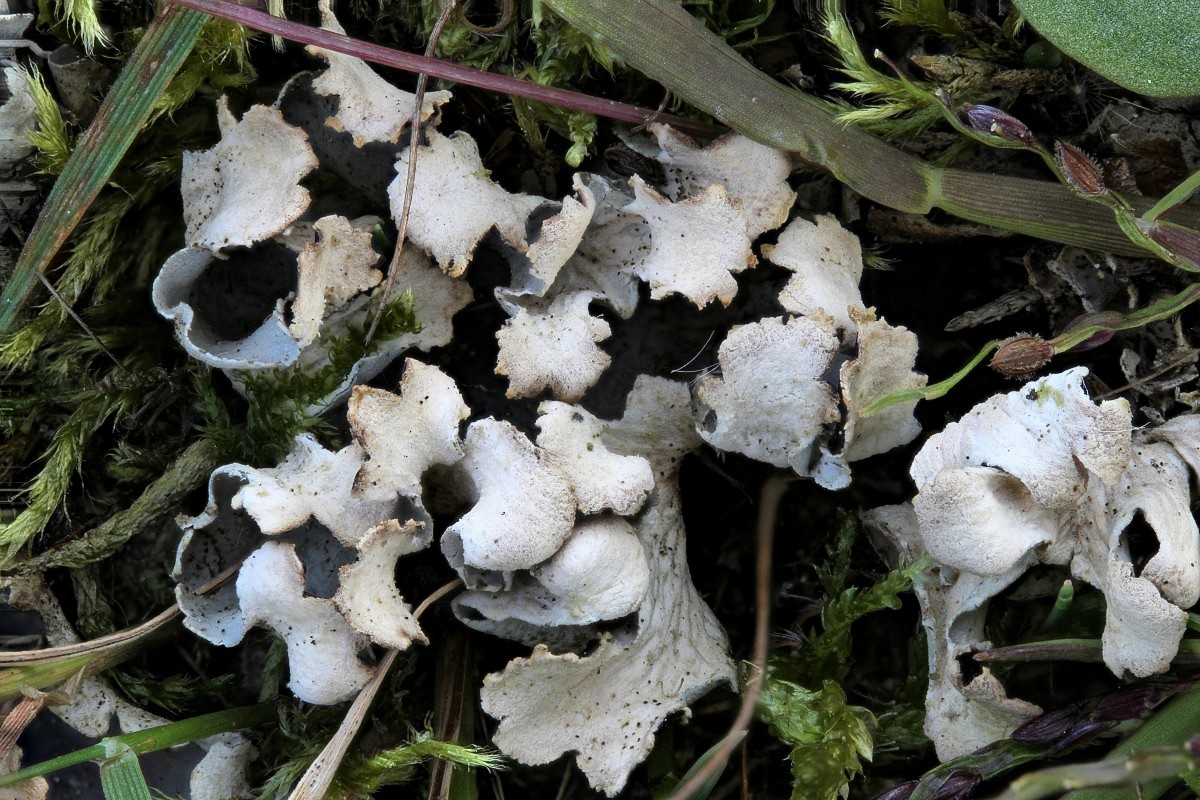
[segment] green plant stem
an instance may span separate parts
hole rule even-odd
[[[87,678],[126,660],[174,630],[173,624],[180,613],[178,605],[173,605],[143,624],[97,639],[38,650],[0,653],[0,701],[19,697],[25,688],[45,689],[61,683],[81,670]]]
[[[297,23],[227,0],[172,0],[177,4],[287,39],[354,56],[370,62],[501,93],[638,124],[654,120],[665,122],[694,135],[713,136],[720,132],[712,125],[574,91],[465,66],[444,60],[396,50],[323,29]]]
[[[87,131],[81,136],[50,193],[0,298],[0,336],[8,331],[28,295],[53,258],[73,231],[151,114],[156,101],[194,46],[207,15],[173,5],[167,5],[163,12],[151,23],[101,105]]]
[[[885,395],[866,406],[860,413],[865,418],[873,415],[889,407],[914,400],[930,400],[942,397],[960,382],[1000,345],[1000,340],[992,340],[985,344],[981,349],[969,362],[948,378],[936,383],[919,388],[898,391]]]
[[[974,659],[981,662],[1003,661],[1008,662],[1029,662],[1050,660],[1095,663],[1103,662],[1101,641],[1097,639],[1058,639],[994,648],[976,653]],[[1200,665],[1200,639],[1185,639],[1180,642],[1178,652],[1172,662],[1175,667]]]
[[[132,537],[152,527],[178,508],[180,503],[200,485],[222,461],[218,446],[209,439],[201,439],[190,445],[163,475],[149,485],[130,507],[115,514],[103,523],[70,542],[15,565],[8,571],[12,574],[32,574],[58,567],[76,568],[108,557]]]
[[[859,129],[841,125],[818,100],[777,82],[757,70],[671,0],[545,0],[545,4],[578,28],[603,42],[632,66],[670,89],[673,93],[753,140],[791,152],[807,163],[826,168],[841,181],[864,197],[899,210],[922,215],[937,207],[974,222],[1088,248],[1124,254],[1146,254],[1123,234],[1109,208],[1084,199],[1060,184],[935,167]]]
[[[217,734],[261,725],[276,720],[276,714],[273,704],[262,704],[253,706],[224,710],[139,731],[110,737],[99,744],[65,754],[0,777],[0,788],[9,786],[71,766],[108,757],[121,745],[136,754],[153,752],[206,738]]]
[[[1143,220],[1152,221],[1169,212],[1177,206],[1186,201],[1200,186],[1200,171],[1196,171],[1174,188],[1150,208],[1141,215]]]
[[[1190,305],[1200,299],[1200,282],[1187,287],[1175,295],[1163,299],[1141,309],[1127,313],[1111,311],[1092,312],[1078,317],[1060,334],[1048,342],[1054,346],[1056,354],[1063,353],[1085,342],[1097,333],[1113,331],[1131,330],[1178,314]]]

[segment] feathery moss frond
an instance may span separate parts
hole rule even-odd
[[[412,779],[417,765],[429,758],[436,758],[471,769],[476,768],[494,770],[502,768],[505,759],[500,754],[475,745],[459,745],[434,739],[429,731],[413,732],[410,741],[367,757],[360,754],[346,759],[339,769],[329,797],[340,798],[369,796],[384,786],[402,783]]]
[[[86,54],[92,55],[97,45],[109,46],[110,41],[98,18],[96,11],[96,0],[54,0],[54,14],[59,21],[63,22],[72,33],[78,36],[84,47]]]
[[[27,135],[29,143],[36,148],[35,164],[39,173],[51,175],[59,174],[71,152],[72,142],[58,104],[49,90],[42,75],[36,68],[23,66],[17,68],[34,102],[38,127]]]
[[[247,85],[255,79],[257,74],[249,59],[249,46],[254,34],[249,28],[217,18],[213,18],[206,21],[192,52],[166,89],[159,95],[150,122],[164,115],[170,116],[187,104],[197,93],[205,92],[218,95],[229,89]]]
[[[71,477],[81,464],[86,446],[93,434],[114,411],[115,403],[102,393],[95,393],[84,399],[53,436],[45,457],[45,465],[26,492],[27,506],[12,522],[0,528],[0,568],[9,563],[21,548],[44,529],[65,498],[71,483]]]
[[[880,15],[890,23],[919,28],[933,32],[945,38],[958,43],[965,43],[970,40],[962,27],[954,18],[943,0],[883,0]]]
[[[834,88],[843,91],[856,98],[869,100],[870,104],[864,107],[854,106],[843,101],[834,101],[838,118],[844,122],[858,126],[889,139],[903,139],[917,134],[942,119],[941,111],[932,106],[929,97],[910,91],[899,78],[889,76],[872,67],[863,53],[836,0],[827,0],[822,5],[821,21],[825,37],[833,48],[839,63],[838,68],[849,80],[834,84]]]

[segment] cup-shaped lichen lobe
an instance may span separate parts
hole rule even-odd
[[[249,248],[237,248],[225,259],[212,259],[205,268],[202,279],[193,282],[187,294],[187,302],[195,311],[195,322],[216,339],[223,341],[236,341],[248,337],[272,315],[279,303],[295,292],[297,284],[296,253],[272,240]]]

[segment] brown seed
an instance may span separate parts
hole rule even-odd
[[[1091,157],[1075,146],[1062,142],[1055,142],[1055,160],[1070,188],[1086,196],[1102,196],[1108,192],[1100,167]]]
[[[1001,343],[988,365],[1003,375],[1010,378],[1024,378],[1032,374],[1050,361],[1054,354],[1054,346],[1037,336],[1028,334],[1023,334],[1008,339]]]

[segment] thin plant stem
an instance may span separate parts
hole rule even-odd
[[[729,732],[708,755],[704,765],[670,795],[669,800],[688,800],[699,789],[723,770],[732,754],[747,735],[756,710],[768,654],[771,599],[772,550],[780,502],[794,477],[777,471],[767,479],[760,492],[756,542],[756,582],[754,640],[750,674],[743,691],[742,703]]]
[[[263,704],[254,706],[224,710],[197,717],[107,738],[101,743],[60,756],[0,777],[0,787],[12,786],[26,780],[79,764],[108,757],[115,747],[126,747],[136,754],[154,752],[226,732],[265,724],[276,719],[274,705]]]
[[[389,648],[377,666],[375,674],[361,690],[347,711],[338,729],[302,776],[287,800],[322,800],[330,787],[340,764],[359,730],[377,694],[401,650],[394,648]],[[413,613],[414,620],[418,619],[432,604],[460,586],[461,580],[455,579],[436,590],[423,601]]]
[[[391,297],[400,268],[400,260],[408,233],[408,225],[415,187],[420,140],[422,110],[429,74],[423,71],[418,73],[414,96],[409,140],[407,178],[401,212],[397,221],[397,241],[379,303],[364,338],[364,348],[368,348],[378,327],[384,310]],[[434,24],[426,45],[425,57],[432,58],[447,22],[458,6],[458,0],[448,0]]]
[[[396,50],[326,30],[276,18],[255,9],[242,6],[228,0],[171,0],[175,4],[238,23],[263,32],[280,35],[289,40],[307,44],[357,57],[366,61],[415,73],[423,72],[432,77],[553,105],[566,107],[608,118],[639,124],[654,117],[655,110],[607,100],[583,93],[545,85],[460,65],[455,63]],[[700,136],[713,136],[720,132],[720,128],[679,117],[663,115],[662,120],[683,131]]]

